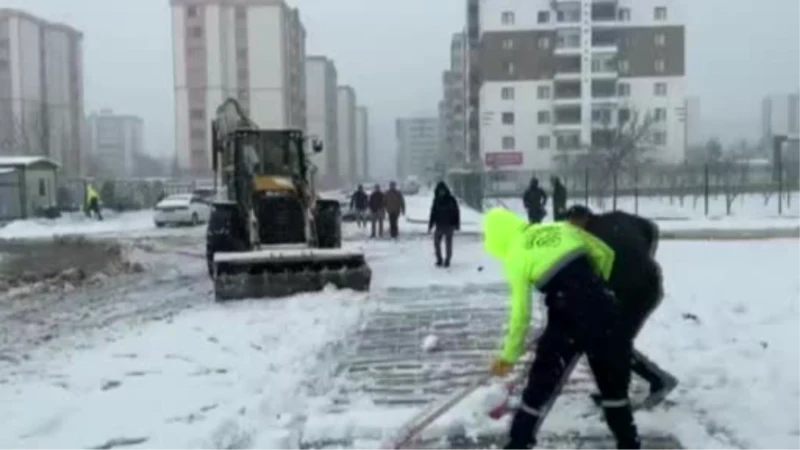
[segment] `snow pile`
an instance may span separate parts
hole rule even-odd
[[[424,352],[430,352],[435,351],[438,347],[439,342],[438,337],[434,334],[428,334],[424,339],[422,343],[421,347]]]
[[[226,305],[214,304],[130,331],[125,337],[93,351],[79,351],[69,356],[53,359],[48,366],[32,374],[0,373],[9,383],[0,385],[0,396],[4,403],[0,413],[0,447],[96,447],[113,440],[136,441],[151,447],[276,448],[297,447],[298,429],[308,411],[311,395],[324,395],[332,386],[327,385],[341,341],[360,318],[364,297],[347,290],[332,294],[303,295],[284,300],[241,301]]]
[[[23,238],[36,238],[63,235],[82,235],[111,234],[123,232],[138,231],[153,229],[154,225],[152,217],[152,211],[147,210],[128,212],[117,214],[109,213],[102,222],[78,213],[72,213],[56,219],[34,219],[13,221],[0,229],[0,239]]]

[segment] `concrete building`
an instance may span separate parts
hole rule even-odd
[[[82,173],[83,166],[82,143],[82,122],[84,115],[83,64],[82,33],[64,24],[49,22],[21,11],[10,9],[0,9],[0,118],[0,154],[22,154],[44,156],[58,163],[67,175],[77,176]]]
[[[354,89],[350,86],[337,86],[337,116],[338,138],[337,150],[339,170],[339,179],[341,187],[348,187],[359,179],[358,175],[357,166],[356,147],[357,143],[356,132],[356,107],[357,101]]]
[[[680,116],[685,107],[685,27],[684,0],[507,0],[482,3],[479,10],[481,51],[477,61],[482,75],[479,100],[481,153],[484,164],[502,170],[550,170],[566,155],[581,155],[611,139],[620,121],[636,116],[642,119],[649,114],[656,122],[651,129],[648,158],[665,163],[678,163],[684,160],[685,149],[684,124]]]
[[[89,152],[87,166],[94,169],[93,175],[105,177],[126,178],[134,177],[136,156],[143,153],[143,119],[130,115],[118,115],[109,110],[102,110],[98,113],[91,114],[88,118]]]
[[[37,156],[0,156],[0,221],[21,219],[44,215],[45,211],[57,206],[57,186],[59,165],[49,158]]]
[[[762,104],[762,137],[767,144],[772,141],[773,136],[780,135],[790,135],[795,136],[800,134],[800,93],[788,94],[770,95],[763,99]]]
[[[283,0],[171,0],[173,41],[177,163],[179,170],[201,176],[208,174],[210,167],[210,122],[214,117],[217,107],[227,98],[236,97],[258,126],[266,129],[306,128],[305,32],[297,9],[288,7]]]
[[[396,124],[398,178],[403,179],[409,176],[415,176],[428,180],[436,178],[437,162],[441,142],[439,134],[440,126],[438,117],[414,117],[397,119]]]
[[[311,158],[318,170],[316,179],[320,186],[327,189],[337,186],[339,181],[337,109],[338,96],[337,91],[337,72],[334,62],[330,59],[323,56],[309,56],[306,60],[306,88],[307,110],[307,126],[309,135],[321,140],[324,146],[323,152],[314,154]]]
[[[685,137],[687,146],[687,150],[694,146],[701,146],[706,143],[704,139],[705,133],[703,127],[702,111],[700,99],[697,97],[687,97],[685,104],[685,113],[684,117],[685,129]]]
[[[484,168],[481,156],[481,131],[480,120],[481,104],[480,106],[482,78],[480,62],[481,46],[481,15],[482,9],[480,0],[467,0],[465,45],[465,87],[466,105],[465,105],[467,158],[466,165],[472,169],[479,170]]]
[[[370,154],[369,137],[369,128],[368,111],[365,106],[358,106],[356,110],[356,147],[358,180],[361,181],[366,181],[370,178],[369,163]]]
[[[443,143],[441,161],[451,167],[458,167],[463,165],[467,162],[466,141],[466,113],[465,109],[466,97],[465,71],[466,67],[466,42],[464,33],[455,33],[452,38],[450,45],[450,68],[442,74],[443,98],[440,115]]]

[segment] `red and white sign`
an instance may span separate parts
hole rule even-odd
[[[518,166],[523,164],[523,152],[486,152],[485,157],[486,165],[490,167]]]

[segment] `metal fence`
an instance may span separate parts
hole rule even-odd
[[[84,208],[87,185],[91,183],[99,193],[103,205],[108,208],[120,211],[152,208],[165,196],[174,194],[189,193],[197,189],[209,187],[209,180],[163,179],[104,179],[78,178],[76,179],[60,179],[57,200],[59,209],[66,211],[75,211]]]
[[[557,176],[566,186],[570,203],[591,203],[603,209],[617,209],[624,203],[624,209],[638,212],[641,199],[658,197],[681,206],[688,201],[705,215],[732,214],[735,209],[736,201],[751,195],[761,195],[764,203],[774,207],[773,214],[784,215],[797,206],[795,197],[800,186],[797,167],[787,167],[777,170],[771,165],[728,164],[685,165],[666,167],[647,167],[613,173],[595,168],[587,168],[553,171],[526,171],[458,172],[450,173],[448,179],[455,192],[474,208],[481,209],[484,198],[520,197],[527,187],[532,177],[537,177],[540,186],[547,192],[551,191],[551,177]]]

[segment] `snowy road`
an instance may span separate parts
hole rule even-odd
[[[215,305],[202,257],[201,234],[195,230],[125,238],[131,257],[145,265],[145,273],[127,275],[70,292],[29,298],[3,310],[0,338],[0,424],[0,447],[287,447],[333,440],[354,447],[372,447],[424,404],[468,383],[484,370],[500,336],[504,313],[505,290],[495,264],[484,255],[475,236],[457,237],[454,264],[449,270],[433,268],[431,241],[417,234],[397,242],[364,240],[362,230],[348,230],[349,245],[363,245],[375,276],[371,293],[325,292],[276,301],[249,301]],[[745,241],[665,241],[659,250],[669,293],[638,341],[638,347],[682,380],[669,408],[636,414],[644,433],[676,434],[686,447],[799,447],[798,296],[800,289],[797,239]],[[592,382],[585,369],[578,371],[542,430],[551,437],[570,432],[606,432],[586,396]],[[477,415],[476,399],[470,399],[432,427],[433,434],[458,422],[476,430],[499,430],[505,425]],[[438,348],[427,354],[421,342],[431,334],[438,336]],[[543,445],[564,446],[568,441],[544,439]]]

